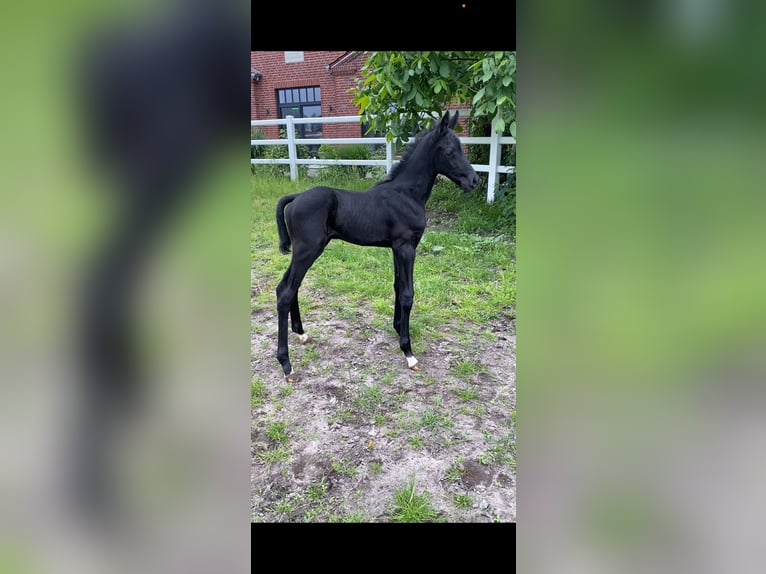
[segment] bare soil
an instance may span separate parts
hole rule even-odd
[[[304,346],[290,333],[291,358],[300,381],[288,384],[275,357],[277,333],[276,312],[270,308],[252,311],[252,373],[265,385],[265,396],[252,412],[251,521],[258,522],[350,521],[389,522],[395,520],[394,493],[413,480],[417,493],[426,492],[441,522],[516,522],[515,409],[515,325],[512,317],[486,325],[447,325],[427,342],[412,341],[421,371],[409,370],[392,327],[377,327],[364,309],[340,312],[320,303],[302,307],[304,326],[311,339]],[[274,424],[282,424],[286,436],[274,436]],[[411,321],[417,321],[417,300]]]

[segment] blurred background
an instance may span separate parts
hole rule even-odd
[[[238,0],[170,0],[162,3],[77,0],[66,3],[24,3],[4,8],[2,23],[2,188],[0,202],[0,572],[243,572],[249,569],[249,184],[248,151],[250,6]]]
[[[701,0],[629,3],[548,1],[518,4],[518,323],[518,563],[520,572],[754,572],[762,568],[766,463],[759,453],[766,437],[765,354],[766,287],[763,165],[766,82],[763,73],[765,7],[757,2]]]

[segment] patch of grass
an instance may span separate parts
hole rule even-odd
[[[495,440],[488,450],[487,453],[491,461],[509,465],[510,466],[515,469],[516,465],[515,455],[516,451],[513,435],[509,433]]]
[[[383,385],[389,385],[394,380],[396,373],[392,371],[389,371],[380,378],[380,383]]]
[[[320,505],[309,508],[304,514],[303,519],[304,522],[311,522],[320,517],[325,508]]]
[[[476,404],[471,411],[471,415],[479,417],[482,416],[486,411],[486,407],[482,404]]]
[[[353,403],[355,407],[367,415],[372,415],[376,413],[382,404],[382,393],[379,386],[371,385],[364,385],[359,388]]]
[[[418,448],[422,447],[424,443],[424,439],[418,436],[414,436],[409,439],[408,443],[414,448]]]
[[[266,436],[273,440],[275,442],[279,444],[287,442],[289,440],[289,436],[287,430],[287,423],[283,422],[275,422],[270,425],[266,431]]]
[[[264,401],[266,392],[265,385],[263,381],[259,378],[254,376],[251,379],[251,409],[254,409],[262,405]]]
[[[292,393],[294,389],[292,385],[290,384],[284,384],[279,387],[279,394],[284,397],[290,396]]]
[[[457,461],[448,468],[445,474],[445,480],[451,483],[456,483],[462,478],[463,474],[462,465],[462,461]]]
[[[308,363],[310,361],[315,361],[319,359],[321,355],[319,351],[313,348],[307,348],[304,353],[304,363]]]
[[[375,312],[381,315],[385,315],[387,314],[393,316],[393,293],[389,302],[382,299],[376,299],[373,308]]]
[[[376,414],[373,419],[373,424],[379,426],[381,426],[386,423],[387,419],[385,415],[381,414]]]
[[[430,408],[425,410],[421,416],[420,423],[423,427],[427,428],[433,432],[442,429],[451,428],[455,423],[450,419],[449,415],[436,408]]]
[[[332,462],[332,468],[337,472],[348,476],[352,478],[356,477],[358,469],[354,466],[352,462],[348,461],[344,458],[340,460]]]
[[[335,415],[328,417],[328,422],[332,423],[337,421],[344,422],[348,422],[356,420],[356,415],[352,410],[345,406],[339,406],[336,410]]]
[[[486,370],[483,366],[478,363],[471,361],[460,361],[451,369],[451,373],[458,377],[466,380],[470,380],[475,375]]]
[[[438,513],[430,501],[430,496],[427,491],[417,492],[414,479],[403,487],[394,492],[394,501],[391,517],[394,522],[409,523],[416,523],[433,522],[438,518]]]
[[[324,475],[319,482],[312,484],[308,487],[307,494],[308,501],[315,502],[318,500],[327,492],[328,488]]]
[[[453,501],[457,507],[463,509],[468,509],[472,508],[474,501],[470,496],[462,494],[457,494],[453,496]]]
[[[454,215],[454,228],[470,233],[488,233],[494,235],[513,235],[515,227],[514,223],[503,210],[499,201],[489,205],[486,201],[486,190],[483,194],[480,190],[470,193],[466,193],[450,182],[438,178],[434,186],[429,204],[434,212],[447,212]]]
[[[467,402],[472,400],[478,397],[478,393],[475,389],[471,388],[464,389],[452,389],[453,393],[456,395],[459,400],[463,402]]]
[[[498,338],[497,334],[491,331],[482,331],[478,334],[481,338],[491,342],[494,342],[498,340]]]
[[[297,508],[300,503],[300,496],[294,496],[292,497],[286,497],[280,500],[274,508],[274,512],[280,514],[284,514],[288,515],[293,513]]]
[[[379,461],[373,461],[369,463],[370,471],[375,474],[377,474],[381,472],[382,471],[383,463]]]
[[[289,459],[290,453],[289,449],[285,446],[281,446],[274,449],[271,449],[260,452],[257,456],[263,461],[267,463],[272,464],[276,462],[283,462]]]

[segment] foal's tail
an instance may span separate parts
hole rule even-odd
[[[279,249],[284,254],[288,254],[290,251],[291,241],[285,221],[284,212],[286,205],[292,202],[299,194],[294,194],[292,195],[287,195],[280,198],[277,204],[276,213],[277,226],[280,239]]]

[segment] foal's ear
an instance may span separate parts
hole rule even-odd
[[[444,132],[449,127],[449,123],[451,123],[449,111],[446,111],[441,120],[439,124],[439,131]]]
[[[459,117],[459,113],[457,110],[451,118],[450,118],[448,126],[450,129],[454,129],[457,123],[457,121]]]

